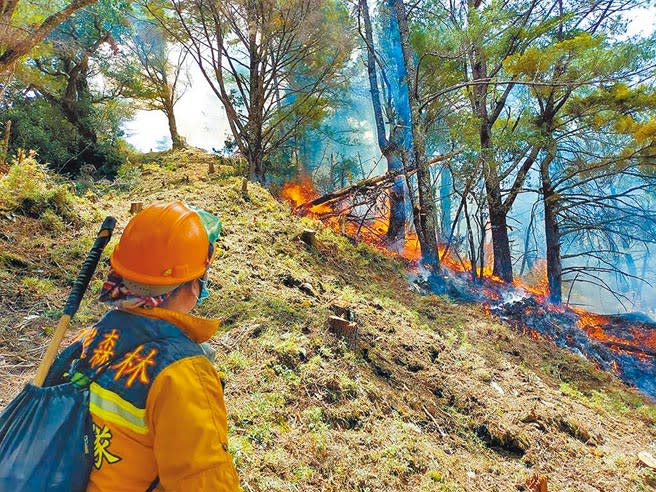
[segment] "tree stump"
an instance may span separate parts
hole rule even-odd
[[[338,303],[334,303],[330,306],[330,310],[337,316],[352,322],[355,321],[354,314],[349,305],[345,304]]]
[[[248,189],[248,179],[244,176],[242,180],[241,190],[241,194],[243,199],[245,200],[249,200]]]
[[[528,487],[529,492],[548,492],[547,478],[535,472],[526,482],[526,486]]]
[[[354,347],[356,345],[358,336],[358,328],[357,324],[340,317],[334,316],[330,316],[328,319],[328,329],[336,335],[344,339],[350,347]]]
[[[131,205],[130,210],[130,214],[135,214],[143,210],[143,203],[141,202],[132,202]]]
[[[316,235],[316,231],[311,229],[306,229],[300,234],[299,238],[300,240],[309,246],[313,248],[316,248],[317,244]]]

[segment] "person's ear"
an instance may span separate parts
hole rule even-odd
[[[195,298],[197,298],[200,296],[201,288],[200,283],[198,279],[195,279],[190,283],[191,291]]]

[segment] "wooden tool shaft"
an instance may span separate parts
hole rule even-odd
[[[70,323],[71,317],[70,315],[63,315],[60,319],[54,333],[53,338],[48,346],[45,354],[39,365],[33,384],[39,387],[43,385],[49,370],[52,364],[57,356],[59,348],[62,342]]]
[[[64,314],[60,319],[56,328],[54,335],[38,368],[36,377],[32,383],[36,386],[42,386],[46,378],[50,368],[56,357],[71,320],[77,311],[91,279],[95,271],[103,251],[111,238],[117,220],[112,217],[106,217],[97,236],[93,246],[89,252],[75,281],[63,310]]]

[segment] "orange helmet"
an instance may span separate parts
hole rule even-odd
[[[175,286],[203,276],[209,265],[208,251],[211,251],[209,237],[200,215],[182,202],[178,201],[170,203],[159,203],[148,206],[134,216],[127,225],[110,259],[113,270],[127,281],[138,284],[154,286],[162,286],[162,291],[170,290],[164,286]]]

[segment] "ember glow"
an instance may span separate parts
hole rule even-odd
[[[448,294],[461,301],[481,303],[485,312],[490,313],[524,333],[537,339],[548,339],[561,346],[583,355],[604,369],[612,372],[629,384],[656,399],[656,323],[643,315],[600,315],[580,309],[548,304],[548,286],[546,260],[537,261],[528,274],[508,285],[492,275],[491,267],[485,265],[482,282],[472,283],[472,263],[444,245],[438,245],[441,267],[448,286]],[[406,232],[403,244],[389,244],[386,239],[389,219],[389,209],[382,208],[377,214],[369,208],[363,213],[354,206],[341,208],[324,203],[310,207],[303,206],[318,197],[310,178],[305,178],[297,182],[288,183],[282,188],[281,197],[291,203],[294,211],[316,218],[336,231],[358,241],[367,243],[388,255],[399,256],[413,263],[415,271],[421,272],[421,252],[417,234],[411,230]],[[413,282],[428,294],[437,291],[427,275],[413,274]],[[486,258],[492,259],[492,252],[486,252]],[[476,278],[481,278],[481,271],[475,271]]]

